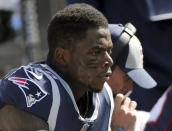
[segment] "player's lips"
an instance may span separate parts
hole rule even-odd
[[[110,77],[112,73],[113,72],[109,71],[107,72],[101,73],[98,77],[104,80],[105,81],[109,80]]]

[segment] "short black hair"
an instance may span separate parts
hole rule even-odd
[[[76,41],[84,39],[86,36],[87,30],[91,28],[100,28],[100,27],[104,28],[108,28],[108,22],[104,15],[96,9],[93,7],[87,4],[83,3],[79,4],[72,4],[67,6],[61,10],[56,13],[54,17],[50,20],[50,22],[48,26],[48,42],[49,52],[48,57],[52,57],[56,48],[59,47],[67,48],[72,47],[73,43],[77,42]]]

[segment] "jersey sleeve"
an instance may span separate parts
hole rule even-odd
[[[24,69],[26,68],[22,67],[13,72],[8,75],[0,81],[0,107],[4,106],[5,104],[9,104],[14,105],[20,108],[21,109],[34,114],[35,115],[40,117],[46,120],[48,119],[49,111],[50,111],[52,98],[50,94],[51,94],[51,87],[49,82],[46,77],[42,74],[39,75],[37,74],[33,71],[29,69]]]
[[[153,108],[150,113],[150,117],[146,125],[145,130],[146,131],[172,131],[172,104],[171,106],[172,98],[172,86],[170,86],[167,90],[160,98]]]
[[[17,105],[15,104],[21,102],[22,104],[21,100],[22,101],[24,100],[20,98],[23,96],[19,94],[20,90],[19,91],[17,87],[16,89],[17,86],[9,81],[9,80],[5,78],[1,80],[0,85],[0,101],[2,106],[6,104],[8,104]],[[14,96],[16,96],[15,100],[14,98],[13,100]]]

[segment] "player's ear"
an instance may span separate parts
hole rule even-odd
[[[65,66],[68,62],[69,58],[69,51],[63,48],[59,47],[60,48],[56,48],[55,53],[55,58],[57,62],[61,65]]]

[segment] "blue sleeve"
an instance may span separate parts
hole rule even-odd
[[[150,113],[150,118],[147,124],[146,123],[145,131],[172,131],[172,103],[171,105],[172,99],[172,86],[167,89],[167,90],[163,95],[158,101],[153,108]]]
[[[14,105],[21,109],[31,113],[46,120],[48,119],[49,113],[51,108],[52,100],[51,92],[51,88],[48,88],[51,86],[49,82],[45,77],[44,79],[45,76],[40,80],[35,79],[34,73],[29,70],[21,68],[10,75],[6,75],[8,76],[4,78],[0,81],[0,107],[4,106],[5,104],[9,104]],[[48,87],[46,90],[45,87]]]
[[[0,106],[4,106],[6,104],[10,104],[15,105],[21,101],[22,101],[23,101],[23,97],[22,99],[21,96],[19,92],[18,88],[16,88],[16,86],[12,84],[6,79],[5,78],[1,80],[0,85]],[[14,99],[13,100],[13,96],[18,96]],[[22,103],[24,102],[20,102]]]

